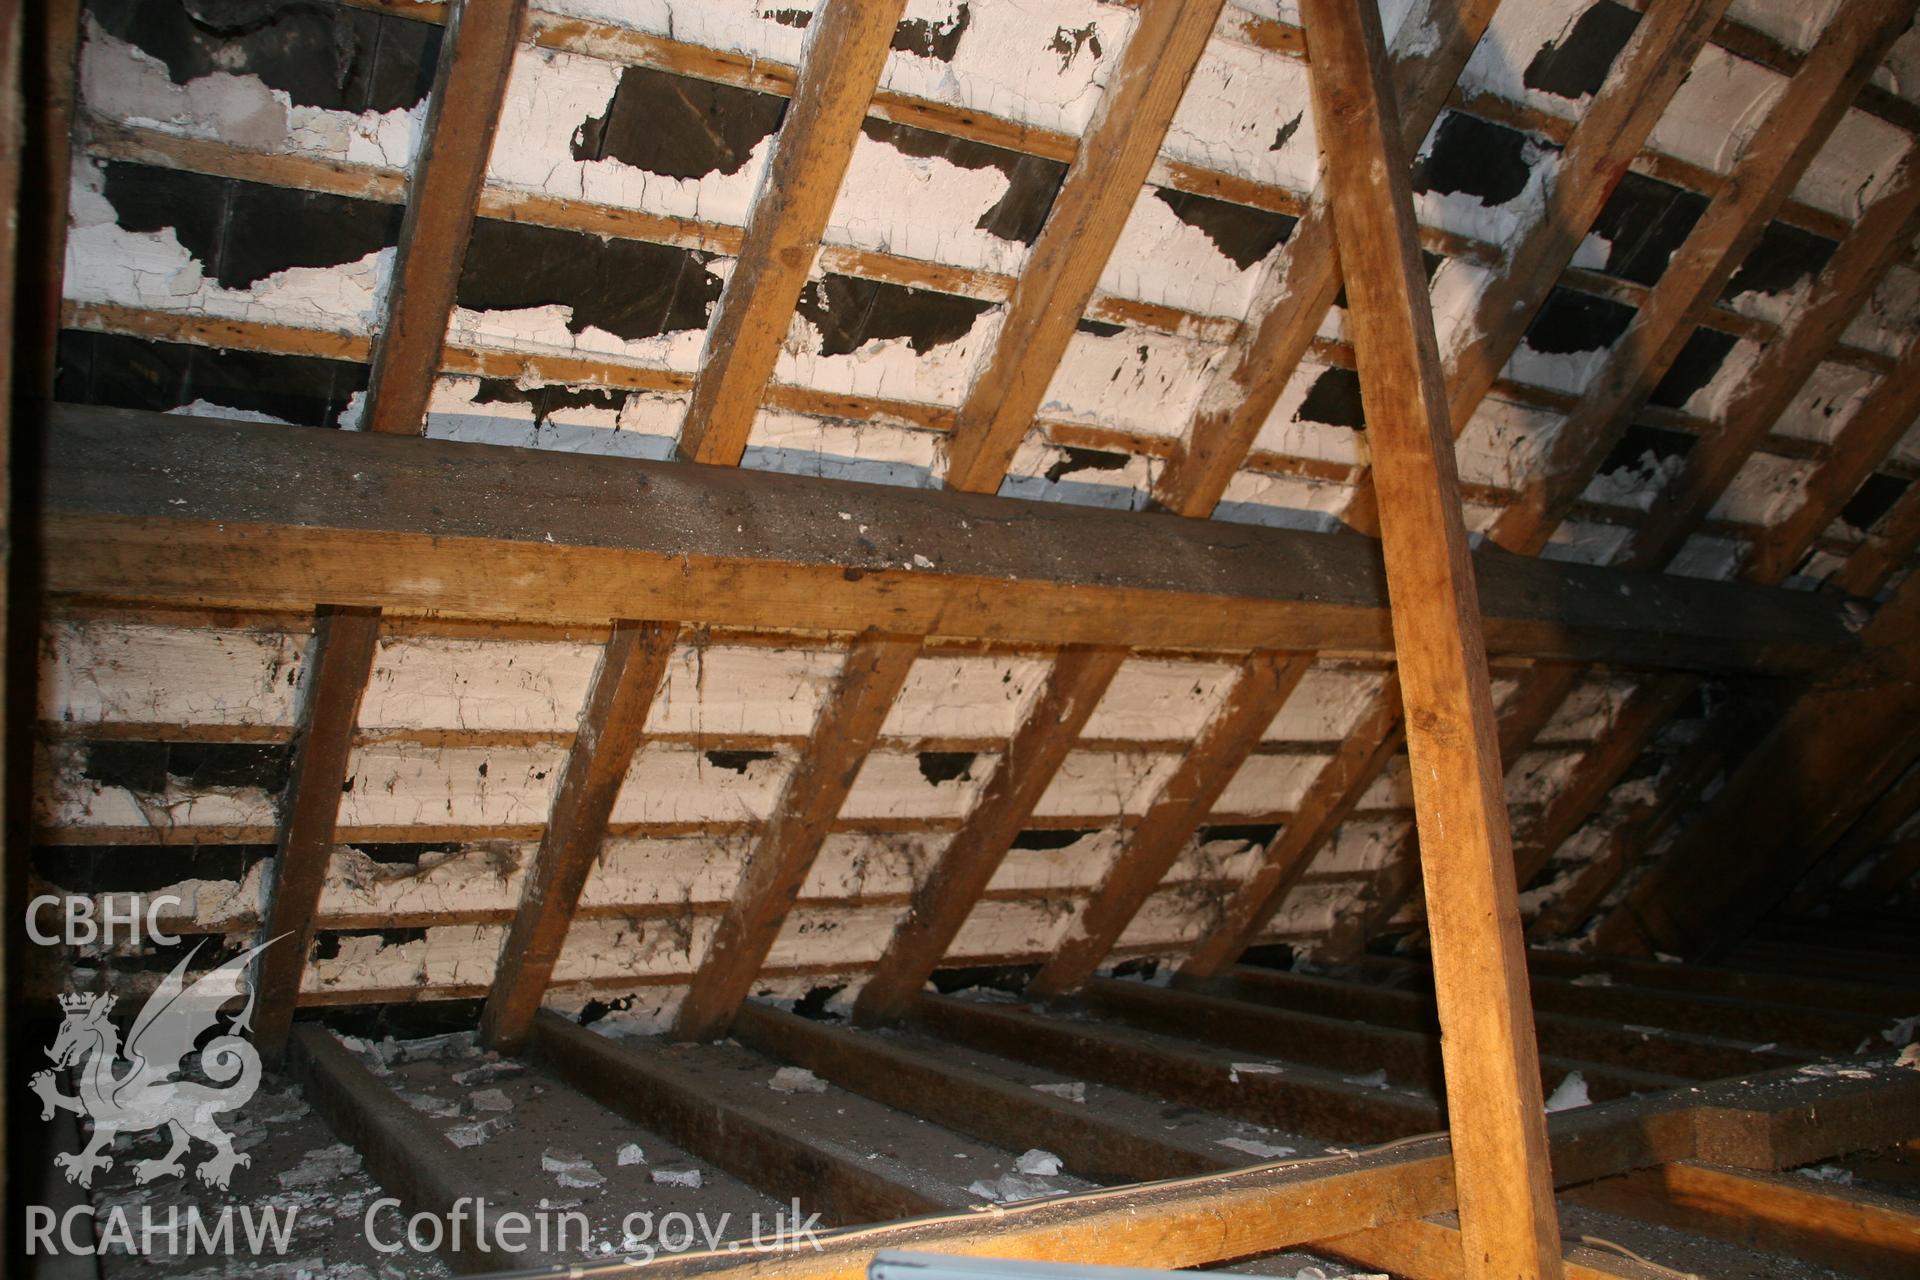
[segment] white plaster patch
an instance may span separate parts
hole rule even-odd
[[[1745,559],[1750,549],[1748,542],[1697,534],[1690,537],[1666,568],[1666,572],[1679,576],[1719,580],[1729,580]]]
[[[1529,386],[1560,391],[1575,395],[1583,394],[1605,365],[1615,348],[1611,346],[1576,352],[1540,352],[1523,339],[1514,350],[1503,370],[1504,378]]]
[[[887,59],[880,83],[888,89],[1072,133],[1081,132],[1099,98],[1099,90],[1135,24],[1130,11],[1093,0],[1066,0],[1039,7],[1014,0],[969,0],[964,18],[958,0],[910,0],[902,19],[920,25],[934,38],[949,37],[964,19],[951,63],[915,52],[894,51]],[[706,47],[737,52],[788,65],[799,62],[806,32],[787,17],[813,12],[816,0],[554,0],[545,6],[555,12],[588,17]],[[1076,47],[1070,35],[1065,38],[1069,54],[1053,49],[1061,33],[1092,27],[1101,49],[1096,55],[1091,39]]]
[[[1746,524],[1773,525],[1784,519],[1803,503],[1805,486],[1817,470],[1817,465],[1809,460],[1787,458],[1756,451],[1748,457],[1711,510],[1710,518]]]
[[[112,206],[103,193],[102,162],[88,161],[74,164],[64,278],[65,297],[75,302],[107,304],[363,335],[371,332],[395,253],[385,248],[354,261],[327,267],[294,267],[270,274],[242,289],[222,287],[205,274],[205,266],[182,245],[173,228],[133,234],[119,226]]]
[[[751,645],[679,644],[674,650],[648,716],[648,733],[795,736],[809,733],[845,659],[839,652]]]
[[[1884,188],[1912,145],[1912,136],[1900,127],[1854,108],[1845,113],[1829,139],[1816,154],[1793,191],[1795,199],[1851,220],[1856,219]]]
[[[160,832],[228,825],[272,827],[276,821],[274,797],[256,788],[213,787],[193,788],[170,776],[164,791],[139,793],[86,777],[86,752],[83,743],[41,743],[35,750],[35,820],[41,825],[54,828],[149,828]]]
[[[1505,783],[1508,803],[1513,806],[1546,804],[1564,789],[1581,759],[1581,752],[1566,750],[1534,750],[1523,752],[1507,771]]]
[[[1052,954],[1081,905],[1058,900],[987,900],[978,901],[951,943],[943,963],[982,958],[1036,958]]]
[[[1744,389],[1763,348],[1761,343],[1748,339],[1740,339],[1730,348],[1713,376],[1686,399],[1680,407],[1683,412],[1712,421],[1724,420],[1727,405],[1733,396]]]
[[[637,753],[614,805],[612,822],[717,822],[765,820],[779,800],[796,759],[790,751],[709,752],[667,743],[651,742]]]
[[[403,636],[383,638],[378,644],[358,722],[363,729],[402,728],[570,732],[578,728],[580,712],[599,657],[599,645],[495,641]]]
[[[1082,731],[1082,739],[1160,740],[1195,737],[1204,728],[1236,678],[1237,668],[1224,664],[1133,658],[1124,662]]]
[[[1550,719],[1535,736],[1535,742],[1543,745],[1595,742],[1605,734],[1622,708],[1639,685],[1632,677],[1604,675],[1582,679],[1563,700]]]
[[[1908,101],[1920,101],[1920,27],[1910,29],[1895,42],[1883,64],[1876,72],[1872,83]]]
[[[487,986],[492,980],[505,925],[451,925],[427,928],[419,939],[389,943],[379,933],[325,935],[302,979],[303,991],[372,991],[451,986]],[[322,950],[332,950],[323,959]]]
[[[411,109],[354,113],[294,105],[286,92],[269,88],[257,75],[216,72],[176,85],[163,62],[104,30],[92,16],[87,14],[80,66],[80,97],[87,110],[118,122],[184,137],[215,140],[250,151],[303,154],[351,164],[397,169],[410,168],[425,108],[424,101]]]
[[[1034,832],[1033,837],[1072,837],[1068,843],[1056,848],[1037,849],[1020,847],[1027,836],[1018,837],[989,882],[991,891],[1069,892],[1090,890],[1101,883],[1123,844],[1121,833],[1112,827],[1081,832]]]
[[[1146,436],[1178,438],[1191,418],[1223,348],[1216,344],[1146,330],[1128,329],[1106,336],[1081,329],[1075,332],[1049,386],[1040,412],[1054,419],[1108,427]]]
[[[1780,434],[1796,438],[1831,443],[1854,415],[1878,381],[1875,375],[1854,365],[1823,361],[1813,372],[1775,423],[1774,430]]]
[[[1591,7],[1591,0],[1533,0],[1523,5],[1502,5],[1496,10],[1461,76],[1462,86],[1571,120],[1580,118],[1591,103],[1589,94],[1574,100],[1527,87],[1524,73],[1548,43],[1562,44],[1583,12]]]
[[[1069,753],[1033,811],[1036,817],[1115,817],[1144,813],[1180,763],[1179,755],[1116,751],[1076,750]]]
[[[1047,676],[1049,664],[1042,659],[1023,656],[928,655],[917,658],[883,725],[882,734],[890,737],[1010,738]]]
[[[999,496],[1135,511],[1145,506],[1160,468],[1159,460],[1139,454],[1116,454],[1104,450],[1094,454],[1053,444],[1041,431],[1030,431],[1018,446],[999,491]]]
[[[1352,428],[1315,421],[1301,416],[1302,409],[1315,385],[1332,369],[1307,357],[1301,360],[1290,374],[1279,398],[1263,424],[1255,442],[1255,448],[1297,458],[1352,465],[1362,462],[1366,452],[1359,432]]]
[[[1539,554],[1544,559],[1595,565],[1609,564],[1626,547],[1634,532],[1629,528],[1611,524],[1566,520],[1558,525]]]
[[[880,834],[863,832],[830,833],[824,841],[801,890],[801,899],[832,899],[910,894],[921,882],[951,838],[943,833]]]
[[[997,339],[1005,308],[993,307],[976,316],[967,333],[953,341],[931,346],[917,355],[908,338],[869,339],[850,353],[830,356],[820,354],[823,342],[820,330],[803,315],[795,314],[776,366],[776,380],[851,395],[957,406],[964,398],[976,365]]]
[[[1544,453],[1565,420],[1557,413],[1491,397],[1483,398],[1454,446],[1460,478],[1464,483],[1485,485],[1503,489],[1518,489],[1542,473]]]
[[[979,753],[961,775],[936,782],[929,780],[916,753],[876,749],[867,756],[840,812],[844,818],[948,818],[964,816],[971,808],[978,792],[1001,761],[997,754]]]
[[[917,157],[861,134],[823,237],[825,242],[1016,276],[1027,258],[1027,245],[994,235],[979,225],[1011,187],[1010,179],[996,167],[969,169],[939,156]]]
[[[1244,268],[1225,254],[1206,232],[1181,220],[1157,193],[1158,188],[1145,187],[1136,201],[1100,277],[1099,287],[1108,294],[1236,320],[1245,318],[1264,262],[1286,252],[1283,244],[1275,247],[1262,262],[1253,262]]]
[[[626,907],[725,903],[730,900],[754,843],[754,835],[744,833],[736,835],[712,834],[677,838],[611,837],[604,842],[580,897],[581,908]]]
[[[1210,932],[1219,921],[1222,891],[1175,886],[1158,890],[1147,897],[1114,943],[1117,948],[1165,947],[1183,949]]]
[[[709,945],[718,920],[711,916],[660,917],[649,916],[628,918],[609,917],[573,920],[553,972],[554,982],[669,976],[693,973]]]
[[[1883,276],[1867,303],[1845,330],[1843,339],[1851,344],[1897,358],[1904,350],[1911,336],[1920,326],[1920,272],[1902,265],[1893,265]]]
[[[1559,151],[1525,135],[1521,145],[1521,158],[1529,173],[1520,191],[1501,203],[1489,206],[1480,196],[1464,191],[1444,193],[1436,191],[1417,192],[1413,198],[1419,224],[1501,246],[1516,244],[1522,231],[1536,224],[1544,214],[1547,195],[1558,175]],[[1420,153],[1424,157],[1448,119],[1444,113],[1436,122]]]
[[[1300,937],[1327,933],[1355,900],[1358,891],[1354,885],[1342,882],[1304,882],[1295,886],[1269,921],[1261,937]]]
[[[1708,43],[1650,134],[1649,145],[1656,150],[1722,174],[1729,172],[1740,153],[1760,129],[1773,105],[1784,91],[1785,78]]]
[[[1209,832],[1204,826],[1169,868],[1161,883],[1169,885],[1198,881],[1239,884],[1251,877],[1264,860],[1265,844],[1256,840],[1225,838],[1203,839]]]
[[[523,879],[538,847],[531,842],[487,841],[469,843],[454,852],[425,852],[415,864],[380,862],[351,845],[336,846],[331,853],[317,912],[321,920],[346,916],[385,919],[488,910],[514,911],[519,904]]]
[[[1327,533],[1340,527],[1340,514],[1347,510],[1353,498],[1353,485],[1241,470],[1230,481],[1212,518],[1227,521]]]
[[[307,642],[307,636],[256,630],[198,629],[99,622],[50,622],[41,645],[39,714],[45,720],[74,724],[119,723],[292,726],[295,716],[295,696]]]
[[[696,179],[649,172],[615,159],[576,161],[572,149],[577,131],[588,118],[606,117],[624,68],[603,59],[539,48],[523,48],[516,55],[489,165],[489,180],[500,185],[598,204],[742,227],[772,147],[772,134],[757,145],[736,173],[711,172]]]
[[[1273,754],[1257,753],[1248,757],[1212,807],[1215,814],[1264,815],[1297,811],[1308,789],[1331,757],[1286,752]]]
[[[848,421],[764,408],[756,416],[740,466],[824,478],[929,488],[944,470],[944,439],[940,434],[903,423],[884,421]]]
[[[570,305],[550,304],[540,306],[505,310],[478,311],[463,307],[455,307],[447,338],[448,344],[521,353],[598,356],[639,368],[691,373],[697,370],[706,332],[705,327],[676,330],[646,338],[627,340],[587,323],[577,333],[570,327],[573,311]],[[731,271],[732,259],[716,259],[706,264],[706,271],[722,279]]]
[[[908,909],[902,905],[818,908],[801,907],[789,912],[766,959],[765,967],[774,969],[820,965],[871,965],[880,959],[899,922]]]
[[[1392,853],[1412,831],[1412,823],[1405,818],[1354,818],[1342,823],[1314,860],[1311,869],[1314,873],[1345,874],[1371,873],[1385,865]]]
[[[1317,183],[1318,149],[1306,63],[1298,59],[1215,38],[1207,45],[1169,129],[1162,149],[1169,157],[1299,192],[1311,191]]]
[[[423,746],[401,742],[381,742],[354,747],[348,762],[349,785],[342,797],[338,821],[341,827],[403,826],[544,825],[567,748],[557,744],[492,748]]]
[[[1356,806],[1356,811],[1369,812],[1411,809],[1414,803],[1410,765],[1407,755],[1403,752],[1389,758],[1385,766],[1363,793]]]
[[[1755,28],[1800,53],[1810,49],[1842,4],[1844,0],[1734,0],[1727,8],[1727,19]]]
[[[1329,666],[1315,666],[1304,677],[1262,735],[1265,741],[1342,742],[1371,705],[1386,679],[1384,672]]]
[[[553,451],[604,454],[662,460],[671,456],[686,405],[686,396],[632,391],[610,393],[614,400],[624,395],[624,401],[613,406],[594,403],[556,406],[545,418],[537,417],[531,404],[514,400],[481,401],[484,382],[477,377],[443,376],[437,380],[428,407],[426,434],[429,438],[543,449]],[[524,384],[521,389],[530,392],[542,384]],[[569,392],[598,389],[566,388]]]

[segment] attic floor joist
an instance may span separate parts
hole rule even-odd
[[[602,1179],[574,1196],[588,1235],[537,1256],[484,1233],[442,1255],[463,1270],[592,1261],[593,1239],[614,1232],[625,1188],[657,1168],[654,1204],[752,1207],[800,1193],[828,1233],[798,1249],[729,1248],[727,1230],[688,1257],[655,1248],[648,1268],[678,1274],[857,1275],[877,1248],[1129,1265],[1194,1266],[1272,1254],[1283,1275],[1328,1254],[1419,1280],[1464,1275],[1445,1134],[1423,1132],[1419,1088],[1390,1066],[1386,1082],[1353,1076],[1319,1043],[1301,1060],[1299,1028],[1262,1028],[1265,1004],[1213,1022],[1213,1044],[1179,1041],[1131,1026],[1152,1007],[1204,998],[1123,981],[1101,1017],[966,997],[925,997],[913,1028],[875,1033],[754,1002],[734,1026],[739,1044],[674,1045],[603,1035],[548,1012],[538,1015],[525,1059],[490,1061],[453,1042],[378,1045],[306,1023],[295,1031],[299,1072],[323,1119],[365,1157],[370,1174],[409,1209],[447,1216],[459,1195],[487,1195],[493,1217],[532,1202],[502,1162],[536,1158],[560,1117],[595,1128],[565,1168]],[[1660,1273],[1618,1251],[1623,1245],[1658,1265],[1699,1270],[1707,1257],[1771,1274],[1822,1265],[1869,1277],[1898,1273],[1920,1252],[1920,1207],[1900,1188],[1901,1133],[1920,1133],[1920,1078],[1881,1055],[1769,1067],[1768,1049],[1748,1041],[1711,1041],[1752,1055],[1749,1071],[1680,1087],[1639,1081],[1638,1095],[1566,1107],[1549,1117],[1553,1165],[1569,1233],[1602,1238],[1568,1246],[1566,1273],[1640,1280]],[[451,1073],[479,1070],[509,1106],[480,1124],[431,1104],[456,1092]],[[1330,1034],[1418,1045],[1419,1037],[1367,1024],[1349,1008]],[[1055,1174],[1001,1174],[1034,1145],[1060,1163]],[[1623,1043],[1633,1033],[1684,1052],[1697,1036],[1612,1025]],[[996,1183],[1038,1200],[978,1209]],[[1714,972],[1662,966],[1670,980],[1715,982]],[[1356,1125],[1394,1138],[1370,1150],[1355,1146]],[[627,1143],[646,1163],[615,1165],[610,1153]],[[1825,1162],[1826,1179],[1773,1174]],[[691,1196],[670,1185],[698,1170],[704,1186]],[[1857,1169],[1862,1187],[1830,1181]]]

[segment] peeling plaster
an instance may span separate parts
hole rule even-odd
[[[287,92],[270,88],[256,75],[219,72],[174,85],[165,64],[134,45],[116,38],[88,13],[81,55],[79,97],[88,110],[122,123],[191,138],[218,140],[253,151],[302,154],[348,163],[404,170],[411,165],[425,108],[424,101],[410,108],[356,113],[294,105]]]
[[[140,723],[194,725],[292,726],[296,715],[295,698],[307,642],[306,636],[263,631],[211,630],[98,622],[53,622],[45,629],[41,649],[40,716],[64,723]]]
[[[103,165],[84,161],[73,168],[64,282],[66,297],[80,303],[101,303],[358,334],[370,334],[394,255],[390,247],[338,266],[292,268],[271,274],[243,289],[224,288],[206,277],[206,266],[183,247],[173,228],[135,234],[122,229],[102,191]]]

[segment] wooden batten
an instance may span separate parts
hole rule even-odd
[[[526,0],[464,0],[446,30],[422,128],[422,144],[408,188],[408,197],[385,315],[374,351],[368,393],[367,430],[414,435],[424,430],[426,411],[449,322],[515,52],[520,45]]]
[[[1323,143],[1332,216],[1341,251],[1363,401],[1368,404],[1379,506],[1434,955],[1448,1101],[1465,1255],[1489,1275],[1558,1277],[1562,1268],[1504,788],[1478,601],[1460,507],[1442,369],[1413,221],[1408,159],[1376,11],[1334,0],[1313,0],[1302,7],[1310,42],[1313,96]]]

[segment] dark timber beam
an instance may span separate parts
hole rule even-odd
[[[656,1041],[623,1045],[547,1010],[535,1015],[528,1048],[534,1059],[577,1091],[691,1153],[776,1196],[800,1195],[807,1212],[818,1212],[827,1222],[841,1225],[913,1217],[954,1205],[903,1176],[897,1161],[868,1162],[868,1151],[827,1136],[798,1135],[778,1117],[707,1088],[703,1072]]]
[[[582,891],[599,854],[612,809],[643,736],[645,725],[670,657],[677,628],[674,624],[618,621],[603,651],[551,807],[549,819],[512,923],[503,939],[498,965],[480,1024],[483,1038],[491,1047],[512,1051],[522,1042],[560,955]]]
[[[306,431],[95,407],[57,406],[42,423],[50,458],[43,484],[49,591],[152,604],[307,609],[320,600],[494,620],[527,618],[601,626],[618,616],[849,632],[875,625],[902,634],[1141,647],[1385,651],[1390,640],[1380,545],[1365,539],[755,472],[360,433]],[[1530,561],[1492,551],[1475,559],[1490,649],[1503,654],[1729,670],[1795,671],[1825,665],[1855,644],[1840,603],[1808,594]]]
[[[334,1134],[359,1154],[380,1188],[401,1200],[407,1212],[432,1214],[446,1226],[460,1200],[478,1197],[487,1201],[495,1214],[524,1202],[516,1191],[491,1184],[487,1171],[451,1144],[415,1109],[365,1067],[331,1032],[315,1024],[303,1024],[291,1032],[292,1066],[307,1099]],[[440,1233],[442,1256],[455,1270],[466,1274],[565,1265],[560,1261],[528,1250],[524,1237],[498,1234],[496,1221],[480,1222],[468,1214],[459,1248],[450,1230]]]
[[[897,1036],[862,1033],[750,1002],[735,1021],[733,1034],[758,1052],[805,1067],[834,1084],[942,1126],[1012,1150],[1025,1150],[1037,1144],[1058,1155],[1075,1175],[1105,1182],[1127,1182],[1189,1175],[1241,1165],[1244,1159],[1227,1155],[1214,1145],[1117,1124],[1109,1113],[1039,1092],[1023,1084],[952,1060],[954,1055],[905,1046]]]
[[[1863,634],[1863,655],[1815,683],[1749,755],[1718,796],[1655,870],[1642,880],[1594,933],[1595,949],[1606,952],[1700,954],[1736,941],[1779,900],[1864,809],[1920,756],[1920,739],[1912,731],[1920,719],[1920,575],[1914,575],[1882,606]]]
[[[856,1000],[855,1013],[863,1022],[891,1021],[904,1016],[957,935],[1072,748],[1125,658],[1123,650],[1075,647],[1057,654],[1050,674],[962,826],[913,893],[909,912],[897,927],[873,973]]]
[[[1433,1095],[1402,1089],[1383,1090],[1348,1082],[1336,1073],[1294,1063],[1279,1071],[1240,1070],[1230,1052],[1155,1037],[1123,1027],[1048,1016],[1035,1007],[983,1003],[923,993],[911,1008],[911,1025],[943,1039],[1041,1066],[1068,1079],[1088,1080],[1326,1140],[1384,1141],[1441,1128],[1442,1110]]]
[[[1080,992],[1079,1004],[1143,1030],[1223,1045],[1344,1073],[1365,1074],[1384,1069],[1390,1082],[1438,1093],[1442,1087],[1439,1037],[1431,1032],[1372,1026],[1360,1021],[1313,1014],[1186,989],[1172,990],[1126,980],[1095,979]],[[1636,1059],[1619,1052],[1612,1064],[1600,1057],[1541,1057],[1543,1090],[1553,1088],[1572,1071],[1580,1071],[1599,1101],[1675,1087],[1710,1074],[1725,1074],[1755,1066],[1752,1055],[1741,1046],[1739,1064],[1719,1073],[1656,1075],[1657,1049]],[[1550,1033],[1543,1026],[1540,1040],[1545,1051]],[[1612,1044],[1594,1045],[1606,1055]],[[1616,1042],[1625,1050],[1626,1036]]]
[[[751,988],[915,660],[922,646],[918,640],[865,632],[854,642],[802,755],[755,846],[733,896],[694,975],[673,1027],[675,1037],[702,1041],[722,1035]]]
[[[1562,1194],[1573,1203],[1742,1246],[1777,1253],[1870,1280],[1908,1280],[1920,1270],[1920,1211],[1909,1201],[1863,1189],[1817,1182],[1804,1177],[1728,1169],[1689,1160],[1593,1182]]]
[[[1348,319],[1367,416],[1432,942],[1449,1114],[1464,1250],[1475,1272],[1527,1279],[1557,1280],[1563,1270],[1537,1054],[1517,904],[1511,837],[1480,609],[1462,513],[1446,390],[1413,210],[1409,156],[1376,6],[1351,0],[1303,0],[1314,109],[1349,305]]]
[[[270,943],[257,960],[254,1041],[270,1062],[283,1054],[315,930],[315,919],[329,859],[360,705],[371,671],[380,624],[377,611],[323,607],[317,618],[305,660],[309,672],[293,740],[293,766],[281,801],[277,848],[263,912],[262,941]]]
[[[795,84],[749,215],[745,237],[706,334],[700,368],[680,433],[678,453],[689,460],[726,465],[738,464],[833,209],[888,53],[905,0],[827,0],[809,20]]]
[[[519,47],[526,0],[461,0],[449,9],[434,81],[420,135],[384,316],[374,350],[367,397],[367,431],[412,434],[422,432],[499,118],[515,50]]]
[[[1134,206],[1222,7],[1222,0],[1142,0],[1133,31],[1101,93],[1099,103],[1011,297],[993,351],[970,386],[956,418],[945,477],[949,487],[975,492],[995,492],[1036,416],[1045,394]]]
[[[1151,807],[1125,839],[1122,851],[1058,948],[1027,986],[1031,994],[1040,995],[1076,989],[1090,977],[1167,873],[1313,663],[1310,656],[1261,652],[1248,657],[1224,700]]]

